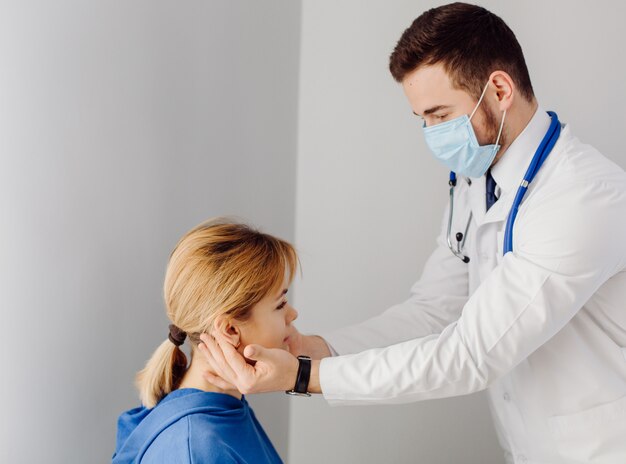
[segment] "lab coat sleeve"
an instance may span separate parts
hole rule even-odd
[[[404,302],[391,307],[381,314],[365,321],[333,332],[319,334],[326,340],[333,355],[355,353],[373,348],[383,347],[404,341],[440,332],[451,322],[459,318],[462,307],[468,299],[468,266],[452,254],[446,243],[446,237],[448,213],[446,209],[442,223],[441,231],[437,239],[437,247],[426,262],[420,278],[411,288],[410,297]]]
[[[514,367],[552,337],[566,324],[601,285],[624,266],[626,226],[626,194],[622,186],[570,184],[567,188],[531,199],[521,207],[514,231],[514,251],[507,254],[467,302],[458,321],[449,324],[441,333],[362,353],[323,359],[320,368],[320,380],[324,397],[332,404],[399,403],[467,394],[481,390]]]

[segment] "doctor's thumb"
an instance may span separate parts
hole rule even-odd
[[[253,344],[246,346],[244,350],[243,355],[247,358],[253,360],[258,360],[262,359],[264,354],[265,348],[259,345]]]

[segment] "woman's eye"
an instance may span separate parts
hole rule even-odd
[[[284,301],[280,303],[280,305],[275,309],[278,309],[279,310],[284,308],[287,303],[287,300],[284,300]]]

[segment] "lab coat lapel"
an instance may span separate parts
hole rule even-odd
[[[499,198],[486,214],[483,224],[501,222],[507,219],[520,185],[536,150],[547,131],[551,122],[549,115],[539,107],[532,118],[519,136],[513,142],[500,161],[492,167],[491,172],[501,191]]]
[[[485,215],[482,224],[485,224],[499,222],[506,220],[510,211],[516,191],[508,191],[510,192],[502,193],[500,198],[496,201]]]
[[[473,213],[479,227],[485,224],[501,222],[507,219],[520,183],[536,149],[539,145],[550,124],[550,117],[539,107],[527,126],[511,145],[502,159],[492,167],[491,173],[499,186],[501,191],[499,198],[487,212],[486,209],[486,199],[485,176],[473,180],[470,192],[471,197],[470,202]]]
[[[485,224],[503,221],[507,218],[513,199],[515,192],[502,193],[501,197],[496,201],[488,211],[486,211],[486,196],[485,177],[472,179],[472,183],[469,189],[469,202],[472,213],[478,227]]]
[[[485,177],[473,179],[469,188],[469,203],[474,220],[479,228],[483,223],[486,211],[486,196]]]

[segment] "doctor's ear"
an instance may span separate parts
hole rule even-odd
[[[214,335],[218,334],[229,341],[235,348],[239,348],[241,341],[241,334],[240,329],[238,325],[233,319],[226,316],[218,316],[215,321],[213,327]]]
[[[492,87],[491,93],[495,98],[500,112],[507,110],[512,106],[515,95],[517,92],[516,86],[513,80],[509,74],[503,71],[494,71],[489,78],[489,82]]]

